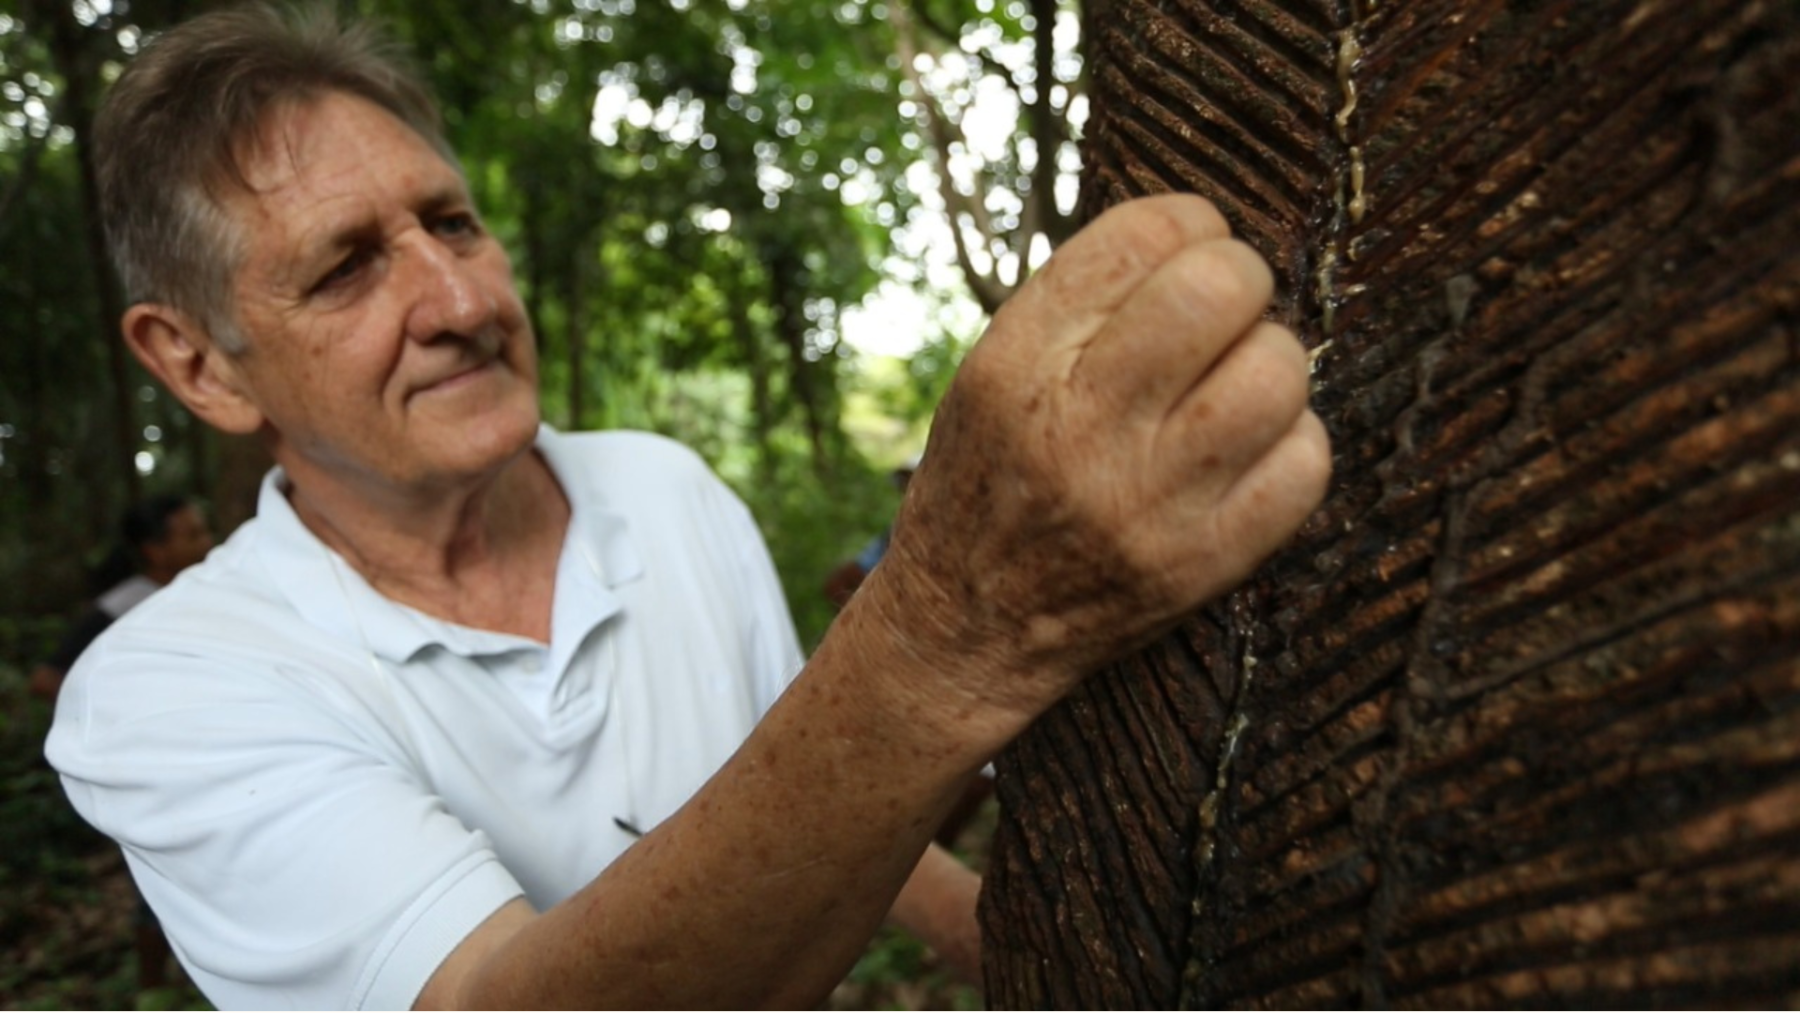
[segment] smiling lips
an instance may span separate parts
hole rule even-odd
[[[490,367],[499,363],[504,345],[504,336],[498,327],[486,326],[470,338],[456,339],[465,343],[474,360],[466,363],[439,377],[414,387],[408,397],[419,394],[441,392],[459,387]]]
[[[417,386],[409,393],[408,398],[419,395],[447,392],[457,389],[472,381],[480,374],[499,363],[499,356],[485,356],[479,361],[462,367],[437,379]]]

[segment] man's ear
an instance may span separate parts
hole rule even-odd
[[[122,321],[123,339],[142,365],[202,420],[227,433],[250,434],[261,428],[265,418],[250,395],[236,360],[215,344],[209,332],[189,315],[166,305],[139,302],[126,311]]]

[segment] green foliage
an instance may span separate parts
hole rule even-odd
[[[885,470],[858,461],[821,476],[811,471],[799,453],[778,456],[777,468],[767,479],[727,459],[721,470],[757,517],[783,582],[803,648],[815,646],[836,613],[824,595],[823,584],[830,571],[855,555],[890,523],[899,498]]]
[[[140,369],[124,365],[114,320],[107,319],[101,294],[111,279],[96,259],[77,141],[91,111],[75,101],[72,74],[91,92],[119,59],[127,32],[118,24],[84,27],[72,18],[73,46],[54,46],[49,14],[57,3],[23,4],[36,22],[0,8],[0,614],[57,614],[86,591],[83,559],[111,538],[120,510],[130,501],[134,454],[140,451],[166,463],[150,490],[194,488],[203,440],[183,409],[155,392]],[[153,26],[160,5],[144,4],[145,27]]]
[[[63,801],[54,775],[41,756],[43,739],[48,727],[48,710],[43,704],[35,701],[9,709],[0,719],[0,823],[0,891],[12,890],[29,878],[46,878],[60,883],[79,878],[80,868],[71,868],[71,858],[92,850],[104,841],[81,821]]]
[[[876,936],[844,982],[832,996],[830,1008],[896,1010],[924,1009],[977,1010],[984,1008],[979,991],[973,987],[959,983],[945,970],[938,966],[935,956],[913,936],[896,927],[884,927]]]

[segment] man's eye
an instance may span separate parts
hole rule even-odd
[[[315,292],[325,291],[350,281],[367,264],[370,254],[365,250],[359,250],[348,255],[319,280],[314,287]]]
[[[432,230],[440,235],[450,237],[459,237],[477,234],[481,228],[473,213],[456,213],[438,217],[432,223]]]

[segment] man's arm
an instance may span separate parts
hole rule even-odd
[[[931,947],[963,982],[976,986],[982,985],[981,942],[976,910],[982,879],[947,850],[934,843],[929,846],[896,899],[890,913],[890,918]]]
[[[29,675],[29,689],[32,694],[50,704],[54,704],[59,694],[66,675],[65,671],[46,663],[35,666]]]
[[[805,1008],[818,1004],[862,952],[967,777],[986,759],[955,737],[928,734],[942,722],[905,694],[872,694],[828,643],[726,768],[677,813],[635,845],[576,896],[539,916],[517,903],[488,920],[452,954],[419,997],[418,1007],[553,1007],[700,1008],[727,1006]]]
[[[694,798],[567,902],[537,916],[519,903],[500,910],[450,954],[419,998],[419,1006],[592,1007],[813,1006],[860,954],[969,776],[1093,669],[1165,631],[1192,608],[1234,586],[1298,526],[1322,496],[1330,467],[1323,427],[1307,408],[1306,354],[1285,329],[1258,321],[1273,287],[1266,264],[1228,234],[1217,212],[1198,198],[1157,198],[1117,208],[1073,240],[1003,311],[967,359],[935,421],[930,445],[901,510],[887,558],[839,617],[809,665],[730,762]]]

